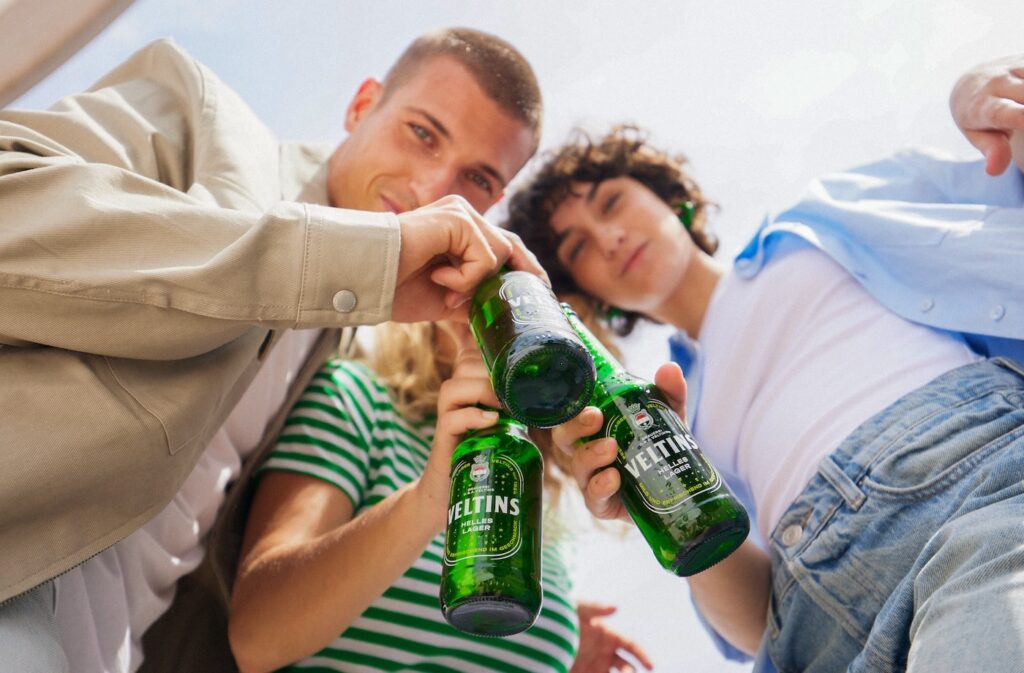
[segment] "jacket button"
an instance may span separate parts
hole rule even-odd
[[[335,310],[341,313],[349,313],[356,307],[357,301],[356,295],[351,290],[341,290],[334,295],[333,300],[333,306]]]
[[[797,544],[801,539],[803,535],[803,528],[799,525],[793,524],[784,529],[781,540],[784,545],[788,547]]]
[[[996,305],[991,309],[990,313],[990,317],[993,321],[997,321],[1001,319],[1005,314],[1005,310],[1004,306],[1000,305]]]

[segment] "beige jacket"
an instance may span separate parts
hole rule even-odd
[[[173,44],[162,40],[143,49],[85,93],[65,99],[48,112],[0,110],[0,483],[0,602],[72,567],[116,542],[157,513],[171,498],[251,380],[280,329],[380,323],[389,318],[400,247],[397,217],[325,207],[327,148],[281,144],[231,89]],[[331,346],[322,341],[317,358]]]

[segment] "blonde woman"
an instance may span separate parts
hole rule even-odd
[[[548,506],[543,551],[544,605],[535,625],[524,633],[505,639],[484,639],[460,633],[445,623],[438,608],[438,594],[451,452],[467,430],[491,426],[497,416],[474,405],[498,406],[483,361],[463,324],[421,323],[409,325],[387,324],[376,329],[372,356],[332,360],[322,369],[293,410],[276,447],[263,466],[247,528],[230,614],[230,644],[243,673],[270,671],[298,662],[295,670],[570,671],[634,670],[621,653],[628,652],[649,667],[644,650],[608,628],[600,618],[611,610],[599,605],[572,605],[564,539]],[[558,496],[556,456],[545,451],[549,466],[545,473],[546,501],[550,505]]]

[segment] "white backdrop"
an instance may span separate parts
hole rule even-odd
[[[902,0],[735,2],[570,0],[483,2],[413,2],[395,0],[274,2],[267,0],[140,0],[69,63],[14,104],[25,107],[46,107],[60,96],[87,86],[107,69],[153,38],[170,35],[235,87],[271,127],[284,137],[337,141],[345,105],[364,76],[380,76],[405,45],[420,32],[442,25],[465,25],[495,32],[517,45],[536,67],[546,99],[545,148],[560,143],[573,125],[582,122],[599,129],[611,122],[629,120],[646,125],[660,144],[686,153],[705,192],[722,206],[715,222],[725,256],[735,252],[767,210],[785,207],[814,175],[880,157],[906,145],[933,145],[961,155],[974,151],[956,132],[947,112],[948,89],[960,71],[976,62],[1023,51],[1024,4],[1017,0]],[[698,673],[747,669],[722,662],[695,620],[684,583],[660,570],[636,535],[585,534],[579,548],[578,594],[620,605],[614,623],[649,649],[659,671]],[[665,357],[664,329],[645,329],[626,347],[633,370],[648,376]]]

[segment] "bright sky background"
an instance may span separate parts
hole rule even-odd
[[[949,120],[946,96],[960,71],[978,62],[1023,51],[1024,4],[1019,0],[901,0],[736,2],[571,0],[480,2],[459,1],[335,0],[140,0],[70,62],[14,104],[18,107],[46,107],[63,95],[82,89],[142,45],[157,37],[171,36],[234,87],[270,127],[287,139],[339,141],[345,105],[365,76],[381,76],[403,47],[421,32],[444,25],[465,25],[495,32],[515,44],[535,65],[547,103],[543,147],[557,146],[580,121],[598,130],[615,121],[635,121],[648,127],[659,144],[687,154],[705,193],[722,207],[714,222],[726,256],[736,251],[767,211],[784,208],[815,175],[875,159],[907,145],[928,145],[969,157],[973,151]],[[620,538],[606,534],[588,534],[580,546],[578,595],[619,604],[614,623],[649,649],[659,671],[697,673],[748,670],[723,663],[694,619],[684,582],[661,571],[636,535]],[[627,348],[634,371],[648,376],[665,357],[664,330],[647,329]]]

